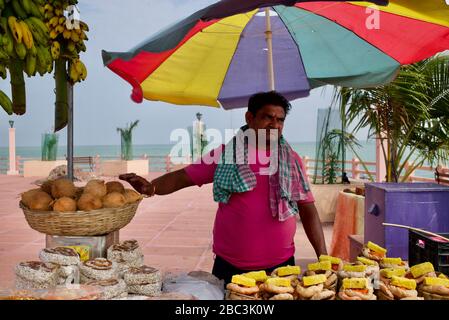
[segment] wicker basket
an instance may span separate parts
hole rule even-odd
[[[120,229],[124,227],[131,221],[135,214],[141,200],[128,204],[119,208],[106,208],[90,211],[80,211],[68,213],[62,213],[50,211],[32,211],[21,202],[20,205],[25,215],[26,220],[31,228],[37,231],[48,235],[67,236],[95,236],[104,235]]]

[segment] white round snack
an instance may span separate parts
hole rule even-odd
[[[40,251],[39,257],[42,261],[57,264],[61,266],[65,266],[78,265],[80,262],[80,258],[78,253],[74,249],[66,247],[57,247],[53,248],[47,248]]]
[[[80,265],[80,282],[83,283],[90,280],[105,280],[119,277],[118,276],[118,269],[116,263],[104,258],[97,258],[92,260],[86,261]]]
[[[160,271],[152,267],[143,266],[138,268],[129,268],[124,275],[124,279],[127,285],[140,285],[156,283],[162,282],[162,275]]]
[[[107,253],[107,258],[112,261],[119,263],[131,261],[135,261],[142,258],[143,254],[141,250],[137,241],[135,240],[128,240],[122,242],[118,244],[115,244],[108,248]]]
[[[160,295],[162,291],[161,292],[162,286],[162,282],[157,282],[159,283],[155,283],[140,285],[128,285],[128,291],[129,293],[141,295],[148,296],[152,297]]]
[[[85,283],[86,285],[100,287],[102,292],[101,299],[106,300],[117,298],[122,298],[127,296],[127,287],[125,282],[121,279],[108,279],[106,280],[99,280],[89,281]]]
[[[58,278],[58,271],[59,267],[54,264],[37,261],[30,261],[26,262],[22,262],[17,265],[15,269],[15,273],[19,280],[24,280],[30,282],[42,284],[52,286],[56,285]]]

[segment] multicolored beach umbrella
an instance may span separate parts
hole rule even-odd
[[[400,66],[417,62],[449,49],[449,5],[443,0],[390,0],[387,6],[376,6],[369,2],[353,1],[285,1],[224,0],[202,10],[152,37],[147,41],[126,53],[109,52],[103,51],[103,60],[105,65],[131,84],[133,88],[132,99],[139,103],[146,99],[184,105],[203,105],[230,109],[246,106],[248,98],[254,93],[274,88],[292,100],[307,96],[311,89],[327,84],[350,87],[368,87],[387,83],[394,79]],[[371,1],[380,5],[385,5],[387,1]]]

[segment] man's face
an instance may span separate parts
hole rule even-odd
[[[246,112],[246,121],[249,127],[255,130],[257,134],[261,130],[265,130],[266,138],[267,142],[279,139],[282,134],[284,123],[286,116],[284,109],[280,106],[274,105],[266,105],[257,111],[256,115],[254,115],[250,112]],[[270,134],[270,130],[277,131],[276,135]]]

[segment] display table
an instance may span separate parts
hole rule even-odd
[[[345,260],[350,260],[350,244],[348,236],[353,235],[363,235],[364,231],[365,197],[350,193],[340,192],[337,201],[336,213],[333,231],[330,253],[333,256],[339,257]]]

